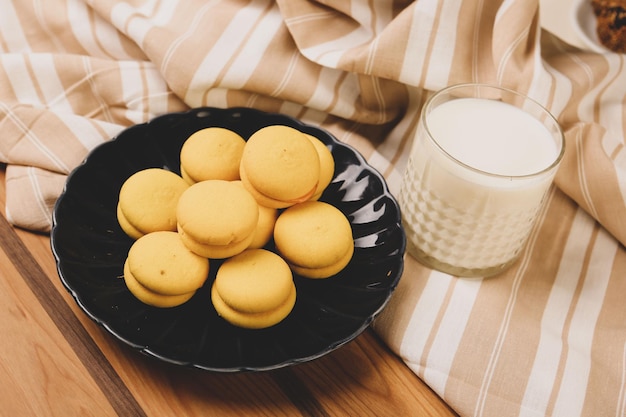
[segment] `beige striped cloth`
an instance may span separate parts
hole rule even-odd
[[[79,164],[88,151],[131,124],[143,122],[159,114],[200,106],[230,107],[243,106],[284,113],[327,128],[342,141],[352,144],[386,177],[393,193],[398,191],[421,104],[431,92],[454,83],[476,81],[504,85],[530,95],[554,112],[566,133],[566,154],[546,207],[519,262],[504,275],[484,280],[460,279],[429,270],[407,256],[404,276],[388,307],[374,324],[374,328],[407,365],[462,416],[626,416],[626,55],[596,54],[575,49],[540,28],[538,0],[125,0],[0,0],[0,160],[6,168],[7,216],[17,227],[40,231],[49,231],[52,208],[69,171]]]

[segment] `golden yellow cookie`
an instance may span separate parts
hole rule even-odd
[[[232,308],[239,311],[249,313],[258,313],[274,309],[283,304],[288,297],[294,284],[290,268],[282,258],[273,252],[263,249],[250,249],[227,260],[220,266],[213,284],[224,302]]]
[[[313,135],[306,134],[307,138],[312,142],[316,149],[320,163],[320,171],[318,183],[316,190],[310,200],[318,200],[326,188],[330,183],[334,175],[335,165],[334,159],[332,153],[324,143]]]
[[[257,248],[261,248],[267,244],[271,240],[275,223],[279,213],[277,209],[265,206],[259,204],[259,216],[257,226],[255,230],[253,238],[248,248],[252,249]],[[241,181],[233,181],[237,184],[243,187]]]
[[[296,273],[304,277],[319,279],[322,278],[326,278],[335,275],[345,268],[350,261],[354,253],[354,246],[352,245],[342,258],[333,264],[322,267],[310,268],[299,266],[295,264],[290,264],[291,269]]]
[[[249,181],[244,169],[240,169],[241,182],[244,186],[255,199],[260,206],[272,208],[279,209],[285,208],[293,205],[298,203],[291,201],[284,201],[271,198],[261,193],[252,186]],[[308,199],[312,197],[315,190],[312,189],[303,199]]]
[[[211,296],[212,302],[218,314],[231,324],[241,327],[258,329],[272,326],[283,320],[293,309],[296,299],[296,289],[289,266],[285,262],[281,257],[270,251],[262,249],[250,249],[227,260],[220,266],[211,290]]]
[[[339,272],[350,262],[354,249],[354,244],[351,227],[349,221],[341,211],[328,203],[317,201],[310,201],[289,207],[277,219],[274,231],[274,240],[277,250],[295,272],[309,278],[326,278]]]
[[[144,235],[144,233],[135,228],[126,218],[121,210],[119,202],[118,202],[116,211],[117,217],[118,222],[123,231],[130,237],[135,240],[139,238]]]
[[[147,234],[135,241],[129,250],[126,262],[130,273],[143,287],[152,292],[162,295],[176,295],[187,294],[196,290],[202,286],[208,277],[209,269],[209,260],[190,251],[183,243],[177,232],[160,231]]]
[[[314,146],[305,134],[291,127],[280,125],[272,125],[258,130],[249,138],[244,148],[240,166],[240,175],[243,185],[252,192],[268,199],[259,203],[263,205],[275,203],[269,207],[281,208],[304,201],[310,198],[316,190],[319,179],[320,167],[319,156]]]
[[[149,290],[140,284],[134,277],[130,271],[128,266],[128,262],[125,262],[124,267],[124,280],[127,287],[132,294],[138,299],[144,303],[155,307],[166,308],[178,306],[188,301],[196,292],[196,290],[185,294],[177,295],[163,295]]]
[[[176,209],[178,199],[189,186],[181,177],[170,171],[159,168],[149,168],[135,173],[126,180],[120,188],[117,214],[119,224],[128,235],[136,239],[141,235],[156,231],[176,231]]]
[[[192,250],[211,248],[219,249],[219,256],[212,254],[208,256],[205,250],[196,252],[202,256],[220,258],[229,257],[239,253],[249,245],[251,241],[258,222],[259,212],[259,205],[246,189],[234,182],[219,180],[207,180],[195,184],[189,187],[179,199],[177,208],[178,228],[179,232]]]
[[[217,127],[209,127],[193,133],[183,144],[180,155],[181,175],[189,184],[212,179],[218,179],[230,181],[239,179],[239,166],[245,144],[245,140],[238,134],[228,129]]]
[[[213,305],[219,315],[227,321],[232,324],[239,327],[253,329],[260,329],[270,327],[277,324],[286,318],[292,310],[296,301],[296,291],[295,284],[288,297],[282,305],[275,309],[270,311],[258,313],[243,313],[229,307],[221,298],[213,286],[211,293]]]
[[[251,233],[248,237],[240,241],[224,245],[213,245],[201,243],[188,235],[181,227],[179,233],[184,244],[193,252],[203,257],[215,259],[222,259],[230,257],[242,252],[246,249],[249,248],[256,233]]]

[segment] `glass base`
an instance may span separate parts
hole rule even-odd
[[[461,267],[442,262],[424,252],[409,241],[407,244],[407,253],[426,267],[461,278],[488,278],[499,274],[505,271],[512,266],[519,257],[519,254],[508,261],[497,265],[481,268],[471,268]]]

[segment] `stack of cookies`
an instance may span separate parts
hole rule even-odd
[[[181,196],[178,202],[177,208],[178,230],[184,243],[194,252],[204,257],[224,259],[236,255],[249,247],[254,237],[259,217],[259,210],[257,202],[244,188],[234,182],[214,179],[202,181],[191,186]]]
[[[232,324],[246,328],[263,328],[275,325],[290,313],[296,301],[296,289],[291,271],[283,259],[273,252],[263,249],[249,249],[227,260],[220,266],[211,289],[211,299],[218,314]]]
[[[209,272],[209,260],[190,251],[183,243],[176,232],[166,231],[156,231],[145,235],[136,240],[129,251],[124,267],[124,280],[131,293],[144,303],[158,307],[173,307],[188,301],[205,282]]]
[[[233,325],[248,328],[264,328],[282,321],[293,309],[297,297],[292,273],[315,279],[332,277],[346,267],[355,251],[350,223],[339,209],[318,200],[334,176],[334,160],[328,148],[318,139],[289,126],[273,125],[258,130],[246,140],[230,130],[214,127],[203,129],[190,136],[184,143],[180,153],[181,175],[159,168],[146,169],[128,177],[120,192],[117,215],[121,227],[135,242],[130,249],[124,270],[126,284],[131,292],[144,303],[159,307],[172,307],[187,302],[206,281],[212,258],[222,260],[211,288],[211,300],[218,314]]]

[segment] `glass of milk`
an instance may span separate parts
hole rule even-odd
[[[407,252],[425,265],[456,276],[467,277],[486,277],[498,274],[514,263],[525,244],[540,211],[564,152],[564,137],[557,120],[537,102],[521,94],[501,87],[479,84],[460,84],[443,89],[430,97],[423,107],[399,197],[403,223],[407,236]]]

